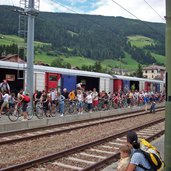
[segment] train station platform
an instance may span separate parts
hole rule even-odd
[[[152,140],[152,144],[156,147],[157,147],[157,148],[159,151],[161,155],[162,159],[164,159],[164,135],[158,138],[153,141]],[[115,171],[117,168],[117,163],[114,163],[110,165],[102,170],[103,171]]]
[[[62,116],[64,117],[60,117],[60,115],[50,118],[38,119],[35,115],[32,119],[32,120],[25,121],[21,121],[21,118],[19,118],[19,120],[15,122],[11,122],[8,118],[7,116],[2,116],[0,119],[0,133],[4,132],[20,130],[28,129],[53,125],[65,123],[68,123],[78,121],[92,119],[101,118],[114,115],[120,114],[131,113],[131,112],[144,111],[144,106],[140,106],[142,107],[134,107],[128,108],[114,109],[105,111],[101,111],[89,113],[85,113],[81,115],[76,114],[66,115]],[[160,103],[155,106],[157,107],[164,107],[165,105],[165,103]]]

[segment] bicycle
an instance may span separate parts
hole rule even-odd
[[[22,109],[22,104],[17,104],[13,109],[8,112],[8,116],[9,120],[13,122],[18,120],[19,118],[20,117],[21,117],[23,112]],[[32,106],[27,106],[26,111],[28,116],[28,120],[31,120],[33,117],[33,111],[31,107]]]
[[[8,117],[10,121],[14,122],[18,120],[18,119],[24,115],[22,115],[23,113],[22,108],[22,104],[20,103],[18,105],[17,103],[13,109],[12,111],[11,109],[9,113],[8,111]],[[40,105],[38,102],[35,108],[28,105],[26,108],[27,115],[27,119],[30,120],[32,119],[34,115],[39,119],[42,119],[43,117],[42,112],[39,111],[40,107]]]

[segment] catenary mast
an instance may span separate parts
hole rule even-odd
[[[27,55],[26,53],[27,59],[27,71],[25,88],[26,92],[28,92],[32,102],[33,96],[33,92],[34,78],[34,67],[33,69],[34,63],[34,23],[35,17],[38,13],[39,5],[39,0],[24,0],[25,8],[24,12],[25,12],[28,17],[27,28]],[[30,105],[32,106],[32,103]]]
[[[165,165],[166,163],[165,171],[171,171],[171,65],[171,47],[170,49],[171,43],[171,0],[166,0],[166,73],[167,71],[166,78],[166,108],[165,131]]]

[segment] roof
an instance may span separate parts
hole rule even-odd
[[[165,81],[155,80],[143,78],[133,77],[125,76],[117,75],[113,75],[113,78],[116,79],[128,80],[133,81],[140,81],[151,82],[158,83],[162,83]]]
[[[151,65],[147,67],[142,68],[144,69],[142,70],[166,70],[166,68],[162,66],[155,65]]]
[[[20,58],[17,54],[10,54],[6,56],[1,56],[0,59],[1,60],[3,61],[14,62],[24,63],[25,61]]]
[[[97,77],[110,78],[112,79],[113,77],[112,76],[108,74],[95,72],[85,71],[78,70],[72,69],[60,68],[45,66],[38,65],[34,65],[34,70],[40,72],[46,72],[57,73],[67,75],[75,75],[82,76],[93,77]],[[12,62],[4,61],[0,61],[0,68],[12,69],[25,70],[27,69],[27,64],[25,63],[21,64],[21,63]]]

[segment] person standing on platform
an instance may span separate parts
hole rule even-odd
[[[96,88],[93,88],[92,96],[93,100],[93,108],[96,109],[97,109],[98,103],[98,91],[97,93]]]
[[[65,98],[65,99],[69,99],[68,98],[69,93],[66,88],[64,88],[62,94]]]
[[[4,92],[10,93],[10,87],[8,83],[7,84],[7,80],[4,79],[2,83],[0,83],[0,88],[1,92],[6,91]]]
[[[59,110],[60,116],[63,116],[64,114],[64,106],[65,108],[64,104],[65,106],[64,100],[65,102],[65,97],[59,92],[57,92],[57,100],[59,104]]]
[[[78,107],[77,105],[78,109],[78,114],[83,114],[83,103],[84,99],[83,94],[81,90],[78,90],[78,92],[76,98],[78,101]]]
[[[87,96],[85,100],[86,100],[88,106],[88,110],[91,114],[92,113],[92,109],[93,105],[92,107],[93,101],[92,93],[93,92],[89,91]]]

